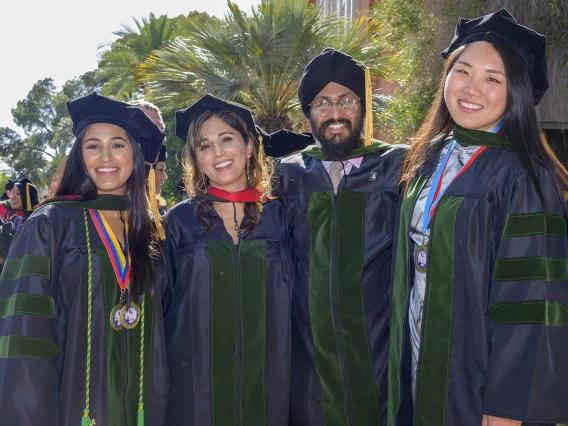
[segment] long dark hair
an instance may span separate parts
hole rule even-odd
[[[198,197],[196,209],[196,216],[204,225],[204,232],[208,231],[214,226],[213,207],[210,201],[203,197],[210,185],[207,175],[202,176],[197,164],[196,151],[203,139],[201,132],[204,123],[211,118],[218,118],[237,131],[241,136],[246,146],[252,142],[252,153],[250,159],[250,179],[247,183],[247,188],[256,188],[265,199],[272,199],[272,178],[274,171],[274,164],[272,159],[264,154],[263,146],[248,128],[243,119],[233,112],[224,110],[212,110],[204,113],[196,120],[191,123],[184,151],[184,182],[186,192],[192,197]],[[259,223],[262,210],[262,202],[244,204],[244,213],[249,220],[248,224],[238,232],[252,229]]]
[[[150,267],[152,258],[156,253],[157,246],[154,227],[148,214],[145,190],[145,178],[143,154],[137,142],[127,133],[128,137],[133,149],[133,170],[127,181],[128,205],[127,209],[128,219],[128,233],[127,237],[131,262],[130,271],[130,293],[133,300],[139,300],[144,291],[146,280],[149,274],[152,294],[154,290],[154,268]],[[81,195],[76,201],[86,201],[95,199],[97,195],[97,189],[87,170],[83,159],[82,150],[84,131],[76,139],[70,151],[59,183],[54,197],[45,200],[43,204],[61,200],[69,200],[68,195]]]
[[[496,44],[492,44],[503,61],[507,82],[507,100],[501,133],[502,143],[505,144],[505,138],[512,143],[508,146],[517,156],[534,183],[542,203],[543,197],[538,177],[537,167],[542,167],[551,173],[560,187],[564,199],[568,193],[568,173],[552,151],[540,129],[540,124],[536,114],[532,92],[531,83],[522,58],[509,48]],[[452,130],[454,123],[450,115],[444,100],[444,88],[447,77],[453,66],[464,50],[464,45],[451,54],[447,59],[442,79],[433,103],[423,124],[412,140],[411,147],[407,155],[403,170],[402,182],[407,190],[410,183],[416,174],[423,166],[430,153],[437,150]]]

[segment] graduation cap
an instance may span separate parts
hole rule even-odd
[[[162,145],[159,152],[157,162],[166,162],[167,156],[167,150],[166,145],[162,144]]]
[[[309,116],[311,102],[329,83],[334,82],[346,87],[355,93],[365,105],[366,112],[365,123],[365,146],[370,145],[373,131],[372,104],[372,86],[369,69],[361,64],[352,57],[338,50],[327,47],[322,53],[311,60],[304,70],[298,89],[298,97],[305,116]]]
[[[38,191],[35,185],[27,178],[23,178],[15,182],[14,186],[18,188],[22,202],[22,210],[27,211],[33,211],[35,206],[39,203],[39,196]]]
[[[456,26],[455,35],[451,43],[442,53],[444,60],[454,51],[463,45],[477,41],[485,41],[507,47],[517,53],[522,59],[525,65],[532,84],[532,90],[535,103],[537,105],[548,88],[547,64],[545,50],[545,36],[529,28],[518,24],[511,14],[504,8],[497,12],[474,19],[461,18]]]
[[[90,125],[96,123],[107,123],[117,125],[129,133],[141,147],[145,162],[154,163],[166,134],[148,117],[144,111],[137,106],[111,99],[94,92],[91,94],[68,102],[67,107],[73,122],[73,135],[78,136]]]
[[[263,139],[263,145],[265,153],[269,156],[276,158],[286,157],[291,154],[302,150],[308,146],[315,143],[312,133],[298,133],[285,130],[280,130],[271,134],[270,133],[269,138]]]
[[[210,94],[206,94],[196,102],[186,109],[176,111],[176,128],[175,132],[177,137],[186,142],[187,140],[189,128],[192,122],[198,119],[200,116],[209,111],[230,111],[235,113],[242,118],[251,133],[257,137],[261,142],[266,135],[266,133],[260,131],[255,124],[250,110],[242,106],[235,103],[225,101]]]

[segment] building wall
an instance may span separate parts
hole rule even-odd
[[[311,0],[311,3],[316,4],[321,6],[325,17],[338,13],[348,18],[355,18],[359,16],[361,12],[371,9],[374,2],[374,0]]]

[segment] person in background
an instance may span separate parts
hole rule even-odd
[[[39,203],[39,195],[36,186],[27,178],[23,178],[15,182],[10,194],[10,209],[14,212],[9,219],[14,225],[14,229],[17,230],[31,215]]]
[[[151,216],[161,217],[165,214],[164,210],[160,208],[159,196],[162,184],[167,178],[165,171],[165,157],[166,149],[165,147],[166,139],[164,135],[163,143],[157,158],[151,161],[145,161],[147,180],[147,186],[148,196],[151,208]],[[143,110],[154,123],[165,133],[165,126],[160,109],[151,102],[144,100],[130,101],[130,104],[138,107]],[[158,229],[158,233],[161,239],[166,238],[160,220],[156,222]],[[162,162],[164,166],[160,165],[160,171],[157,167],[158,162]],[[160,156],[163,156],[163,160],[160,161]],[[158,190],[158,183],[160,183],[160,187]]]
[[[165,201],[163,197],[161,197],[161,190],[163,185],[168,178],[166,171],[167,148],[165,144],[163,144],[160,150],[157,161],[153,167],[155,171],[155,179],[156,197],[157,199],[159,212],[161,216],[164,216],[166,212],[162,205],[161,206],[162,199],[165,204]]]
[[[393,287],[389,365],[389,426],[425,425],[448,426],[512,426],[536,423],[568,423],[568,261],[566,210],[568,175],[544,139],[535,109],[548,87],[545,37],[520,24],[504,9],[475,19],[459,19],[453,41],[442,54],[447,63],[434,103],[422,127],[414,138],[406,160],[402,180],[405,196],[400,212]]]

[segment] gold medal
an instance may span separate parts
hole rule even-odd
[[[415,267],[420,273],[425,273],[427,269],[428,257],[428,246],[426,242],[424,242],[416,248],[415,253]]]
[[[122,330],[121,313],[123,306],[122,302],[116,305],[111,309],[110,318],[110,323],[113,330],[118,331]]]
[[[133,301],[123,306],[120,311],[120,321],[122,326],[126,329],[133,329],[139,324],[141,316],[140,313],[140,307]]]

